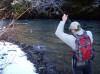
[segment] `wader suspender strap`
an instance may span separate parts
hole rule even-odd
[[[75,55],[77,58],[78,61],[79,59],[82,60],[82,54],[79,47],[80,42],[79,44],[79,39],[77,35],[72,35],[77,39],[75,40],[76,48],[75,54],[77,55]]]

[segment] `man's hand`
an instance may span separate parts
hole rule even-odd
[[[66,22],[68,18],[68,15],[64,14],[62,18],[62,21]]]

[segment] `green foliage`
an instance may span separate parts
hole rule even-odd
[[[24,12],[25,9],[23,5],[19,3],[17,3],[11,7],[15,10],[17,16],[18,15],[19,15]]]

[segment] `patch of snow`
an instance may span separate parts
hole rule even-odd
[[[21,47],[20,49],[17,45],[7,42],[1,41],[0,44],[0,74],[39,74],[37,73],[36,73],[36,69],[34,65],[35,64],[32,64],[28,59],[27,61],[27,56],[25,54],[21,49]],[[4,70],[1,70],[2,69]]]

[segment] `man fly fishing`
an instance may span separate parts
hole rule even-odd
[[[93,36],[91,32],[92,31],[87,31],[83,30],[79,22],[75,21],[71,23],[69,29],[71,30],[72,34],[72,35],[65,33],[64,32],[64,26],[66,22],[68,19],[68,15],[64,14],[62,18],[62,22],[61,20],[60,22],[55,33],[57,37],[63,41],[65,43],[72,48],[73,51],[72,56],[73,56],[72,61],[72,68],[73,74],[92,74],[92,64],[91,60],[92,60],[94,56],[94,52],[93,45],[92,46],[93,42]]]

